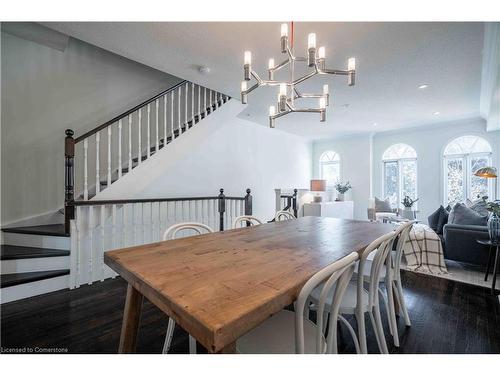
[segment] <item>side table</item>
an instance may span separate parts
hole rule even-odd
[[[491,264],[492,250],[495,249],[495,257],[493,271],[493,277],[491,290],[491,294],[495,295],[495,289],[497,270],[498,270],[499,256],[500,242],[493,242],[490,240],[486,240],[478,239],[477,242],[481,244],[489,247],[489,252],[488,261],[486,269],[485,278],[484,280],[487,281],[488,276]]]

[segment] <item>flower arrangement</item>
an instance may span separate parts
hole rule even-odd
[[[344,194],[352,188],[349,181],[348,181],[344,183],[339,181],[339,182],[336,183],[335,186],[336,191],[340,194]]]
[[[420,198],[414,199],[410,198],[409,196],[405,196],[402,202],[401,202],[405,208],[411,208],[415,202],[416,203],[419,199]]]

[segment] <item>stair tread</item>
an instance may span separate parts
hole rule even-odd
[[[3,260],[24,259],[52,257],[69,256],[71,251],[65,250],[46,248],[32,247],[23,246],[7,245],[1,245],[0,250],[0,259]]]
[[[67,275],[70,273],[70,269],[62,269],[58,270],[42,271],[33,272],[29,272],[9,274],[0,274],[0,288],[3,288],[23,284],[57,277]]]
[[[14,227],[2,228],[2,231],[8,233],[30,234],[37,235],[56,236],[65,237],[69,237],[69,234],[65,233],[65,229],[64,224],[45,224],[47,225],[28,226],[18,227]]]

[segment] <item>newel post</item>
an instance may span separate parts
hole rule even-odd
[[[74,165],[75,145],[75,141],[73,137],[74,131],[68,128],[65,132],[66,135],[65,140],[65,206],[64,204],[65,212],[65,232],[68,233],[70,232],[70,222],[74,217],[74,207],[69,203],[72,203],[74,199]]]
[[[219,222],[219,231],[223,231],[224,229],[224,222],[225,204],[225,200],[224,189],[220,188],[220,193],[218,197],[218,202]]]
[[[252,207],[252,199],[251,190],[248,188],[247,187],[246,193],[247,193],[244,200],[245,204],[244,210],[244,214],[247,216],[251,216],[253,212]],[[247,220],[246,225],[247,227],[251,225],[252,224],[248,221]]]
[[[294,189],[294,192],[292,200],[292,206],[293,212],[295,217],[298,218],[297,200],[297,189]]]

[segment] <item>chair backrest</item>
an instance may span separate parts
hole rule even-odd
[[[358,275],[363,275],[365,267],[370,266],[369,287],[368,291],[369,295],[369,307],[373,306],[378,299],[378,294],[379,280],[382,268],[390,256],[394,240],[396,236],[396,231],[392,231],[378,238],[368,245],[361,255],[359,263]],[[362,306],[363,300],[362,301],[364,290],[364,277],[358,277],[357,282],[357,305],[358,307]],[[375,256],[371,262],[371,265],[367,265],[367,258],[372,251],[376,251]]]
[[[397,240],[396,249],[395,255],[393,261],[393,266],[395,275],[399,274],[400,270],[401,260],[405,243],[408,241],[410,233],[416,221],[410,221],[402,224],[396,229],[396,237],[399,236]]]
[[[291,212],[287,211],[278,211],[275,216],[275,221],[284,221],[292,219],[296,219],[296,218]]]
[[[328,301],[331,307],[330,320],[330,324],[337,324],[338,313],[340,304],[343,296],[354,272],[354,265],[358,258],[358,254],[354,252],[349,255],[329,265],[318,272],[311,277],[302,288],[295,305],[295,345],[297,354],[303,354],[305,350],[304,337],[304,311],[309,297],[312,291],[319,285],[324,282],[320,295],[317,307],[316,342],[316,353],[319,354],[325,353],[322,343],[325,338],[324,334],[327,322],[323,322],[323,313],[325,309],[325,305]],[[327,342],[326,353],[332,353],[333,351],[333,337],[329,337]],[[332,296],[331,291],[335,286],[335,290]]]
[[[163,240],[168,240],[175,239],[178,232],[185,230],[193,230],[199,234],[203,234],[204,232],[209,233],[214,233],[213,229],[206,225],[201,223],[193,222],[187,222],[175,224],[171,226],[164,232],[163,236]]]
[[[245,215],[241,216],[240,216],[235,219],[233,225],[233,229],[238,228],[242,226],[241,224],[244,223],[248,223],[251,225],[249,226],[255,225],[262,224],[262,221],[259,219],[253,216]]]

